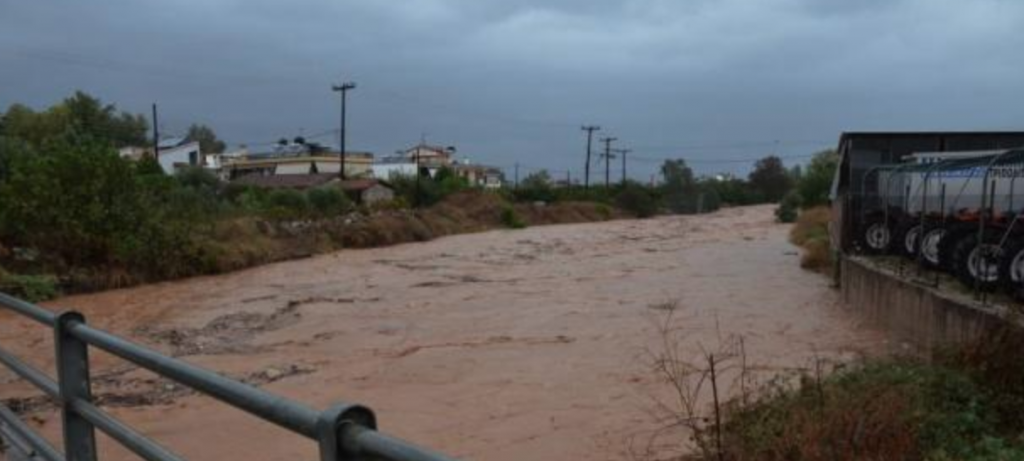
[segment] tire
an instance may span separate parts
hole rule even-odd
[[[988,231],[980,245],[977,233],[966,235],[956,244],[953,254],[954,275],[968,288],[977,288],[983,291],[991,291],[997,288],[1000,284],[998,241],[998,236]]]
[[[909,220],[900,224],[893,236],[891,249],[893,253],[912,258],[916,256],[917,248],[917,237],[920,233],[921,227],[918,221]]]
[[[942,264],[940,246],[942,240],[944,239],[948,232],[947,228],[940,226],[927,226],[922,234],[922,240],[920,248],[921,252],[921,256],[920,260],[928,267],[933,268],[939,268]]]
[[[1024,236],[1018,235],[1013,235],[1008,240],[1003,250],[1003,256],[1000,261],[1000,274],[1002,286],[1004,290],[1018,300],[1024,298]]]
[[[976,225],[966,225],[962,223],[949,228],[939,243],[939,256],[941,268],[951,274],[955,274],[956,269],[953,260],[953,253],[957,244],[964,238],[972,234],[977,234],[978,228]]]
[[[887,252],[891,245],[892,241],[892,230],[886,224],[883,219],[876,218],[868,221],[862,229],[860,233],[860,246],[863,253],[868,254],[881,254]]]

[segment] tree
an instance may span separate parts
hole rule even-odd
[[[779,157],[772,155],[761,159],[756,162],[753,170],[748,177],[751,187],[762,194],[765,200],[771,202],[778,202],[792,186],[792,179],[789,174],[782,161]]]
[[[682,158],[674,160],[666,160],[660,168],[664,179],[663,192],[665,203],[670,210],[676,213],[693,213],[697,211],[699,198],[699,192],[693,171]]]
[[[815,154],[798,182],[796,187],[801,199],[801,205],[806,208],[827,204],[832,183],[839,160],[838,154],[832,149],[821,151]]]
[[[20,104],[13,104],[0,119],[0,134],[9,138],[20,139],[36,147],[42,146],[45,141],[59,137],[81,140],[86,138],[111,144],[115,147],[149,144],[146,137],[149,122],[142,116],[118,111],[114,105],[110,104],[105,105],[98,99],[80,91],[58,104],[40,113]]]
[[[200,149],[204,154],[215,153],[223,153],[226,147],[224,142],[218,139],[213,129],[205,125],[199,124],[192,124],[189,128],[186,136],[186,140],[192,142],[198,142],[200,145]],[[300,138],[296,138],[298,144]]]
[[[550,187],[551,183],[551,176],[547,170],[540,170],[526,176],[520,183],[520,188],[541,188]]]
[[[516,198],[525,201],[540,201],[549,202],[554,201],[556,197],[551,185],[552,181],[550,175],[547,170],[540,170],[526,176],[519,184],[518,188],[514,192]]]

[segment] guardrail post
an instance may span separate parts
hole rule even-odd
[[[318,440],[320,452],[320,461],[358,461],[362,459],[358,448],[345,446],[347,433],[354,429],[364,428],[373,430],[377,428],[375,414],[368,408],[357,404],[339,403],[322,412],[319,417],[317,423]]]
[[[78,312],[66,311],[58,315],[54,324],[56,355],[56,365],[61,401],[64,449],[66,461],[93,461],[97,459],[96,452],[95,431],[93,425],[76,413],[70,404],[76,399],[92,401],[89,369],[88,348],[87,344],[69,334],[68,329],[72,323],[85,323],[85,317]]]

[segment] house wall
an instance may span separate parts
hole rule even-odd
[[[394,196],[394,192],[390,188],[377,184],[363,191],[362,198],[363,203],[367,204],[371,204],[389,201],[393,200]]]
[[[189,165],[196,166],[202,164],[202,156],[197,142],[193,142],[184,145],[171,148],[160,148],[158,161],[165,173],[172,174],[176,171],[176,165]]]
[[[386,180],[398,175],[411,176],[415,176],[417,169],[415,163],[383,163],[379,164],[373,164],[372,169],[373,177]]]
[[[277,165],[275,174],[281,175],[286,174],[311,174],[311,167],[314,162],[297,162],[295,163],[282,163]],[[318,168],[317,172],[326,173],[326,171],[322,171]],[[337,172],[337,166],[333,169]]]

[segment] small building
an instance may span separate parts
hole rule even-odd
[[[158,143],[158,150],[159,154],[157,159],[165,173],[172,174],[179,169],[190,166],[201,166],[205,164],[204,158],[201,151],[199,142],[195,141],[188,141],[184,138],[178,137],[176,138],[169,138],[162,140]]]
[[[166,174],[173,174],[179,169],[191,166],[205,166],[205,159],[200,148],[200,144],[196,141],[190,141],[182,137],[160,139],[158,146],[159,155],[157,159],[161,167]],[[138,161],[145,157],[152,156],[152,147],[129,146],[119,149],[119,154],[121,158]]]
[[[376,179],[356,179],[354,180],[347,180],[341,183],[342,190],[354,201],[362,204],[371,205],[384,202],[388,202],[394,199],[394,191],[387,183]]]
[[[432,146],[424,143],[421,143],[403,151],[402,156],[406,158],[408,162],[428,168],[435,169],[446,166],[451,166],[454,162],[455,148],[450,146],[448,147]]]
[[[497,189],[502,187],[504,180],[503,172],[498,168],[484,165],[470,164],[466,161],[452,165],[456,175],[467,180],[471,186],[489,189]]]

